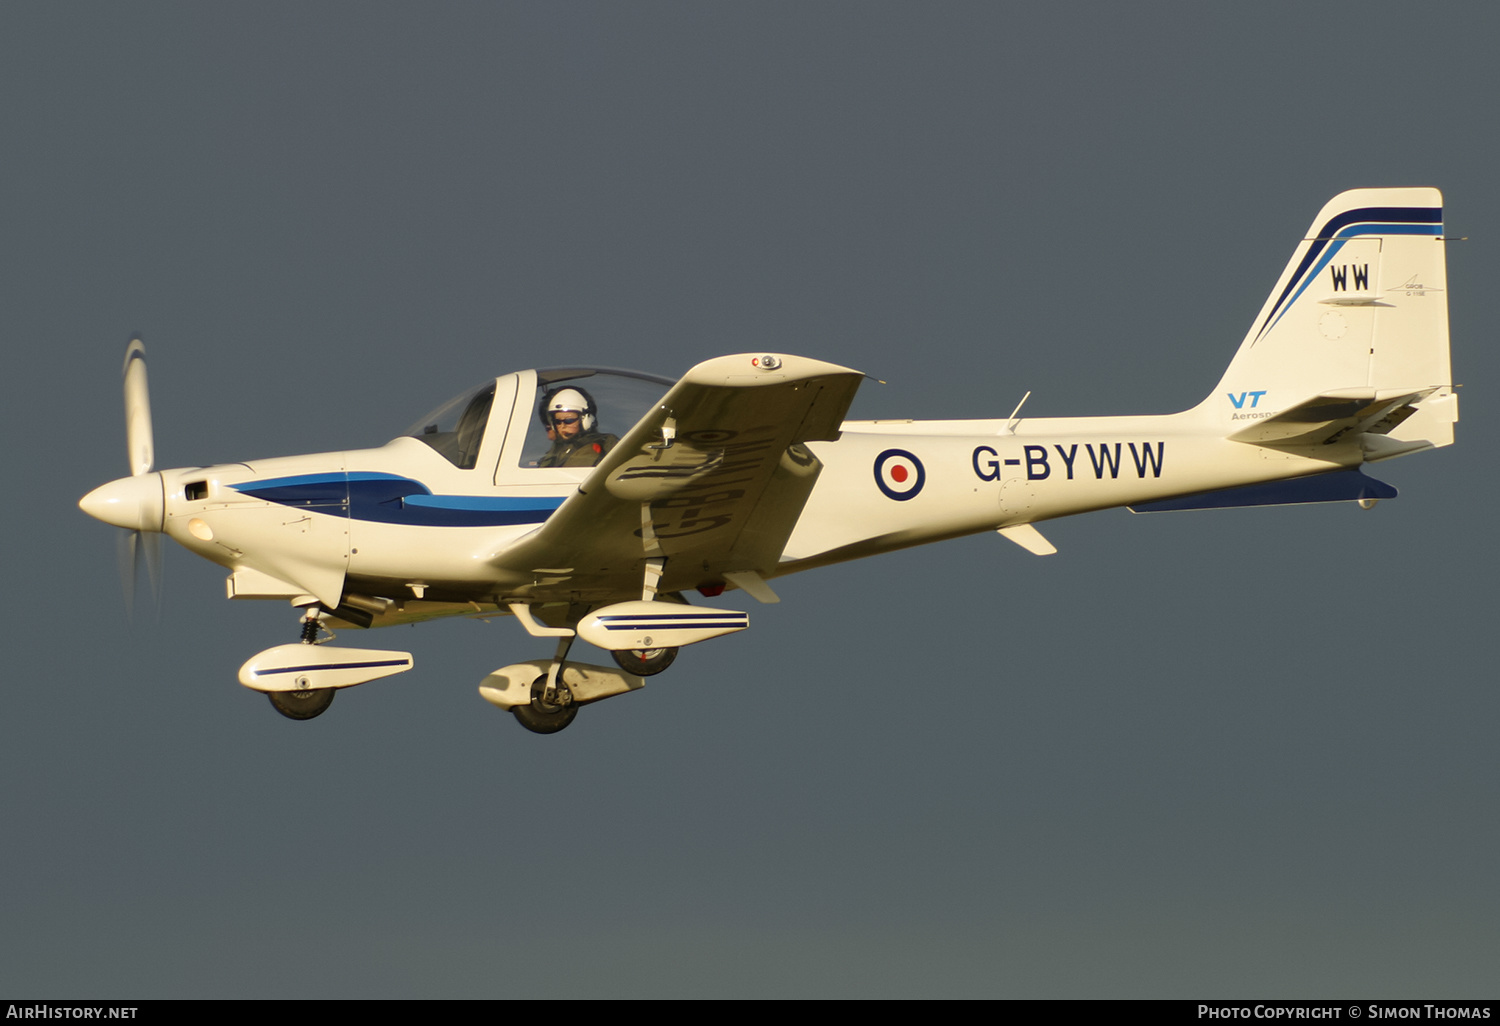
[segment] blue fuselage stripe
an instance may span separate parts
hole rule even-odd
[[[491,527],[542,523],[565,501],[562,496],[435,495],[421,482],[398,475],[374,472],[311,474],[242,483],[234,486],[240,493],[283,505],[368,522],[427,527]]]

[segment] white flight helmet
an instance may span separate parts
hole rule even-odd
[[[549,420],[554,413],[566,411],[579,413],[581,420],[581,433],[587,433],[593,430],[595,420],[591,400],[576,388],[562,388],[548,397],[545,408]]]

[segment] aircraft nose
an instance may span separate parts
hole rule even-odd
[[[115,480],[93,490],[79,500],[79,507],[87,514],[103,522],[127,529],[160,532],[164,525],[164,482],[161,473],[149,473]]]

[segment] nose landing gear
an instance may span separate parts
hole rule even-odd
[[[267,698],[277,712],[288,718],[299,721],[309,720],[320,715],[330,707],[336,692],[335,688],[308,688],[304,690],[276,692],[267,692]],[[321,628],[319,607],[309,607],[301,620],[300,640],[302,644],[310,646],[317,645]]]
[[[299,691],[267,692],[268,699],[277,712],[293,720],[308,720],[320,715],[330,707],[336,693],[336,688],[318,688]]]
[[[319,607],[311,607],[301,620],[301,642],[273,647],[254,656],[240,668],[239,683],[266,694],[274,709],[285,717],[300,721],[316,718],[330,707],[336,690],[403,672],[412,668],[413,662],[410,652],[346,648],[324,644],[334,636],[320,622],[322,613]]]

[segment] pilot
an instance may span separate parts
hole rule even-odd
[[[587,392],[575,387],[564,387],[544,395],[538,414],[552,441],[550,449],[536,464],[540,467],[585,467],[597,465],[605,454],[618,442],[618,436],[596,432],[597,406]]]

